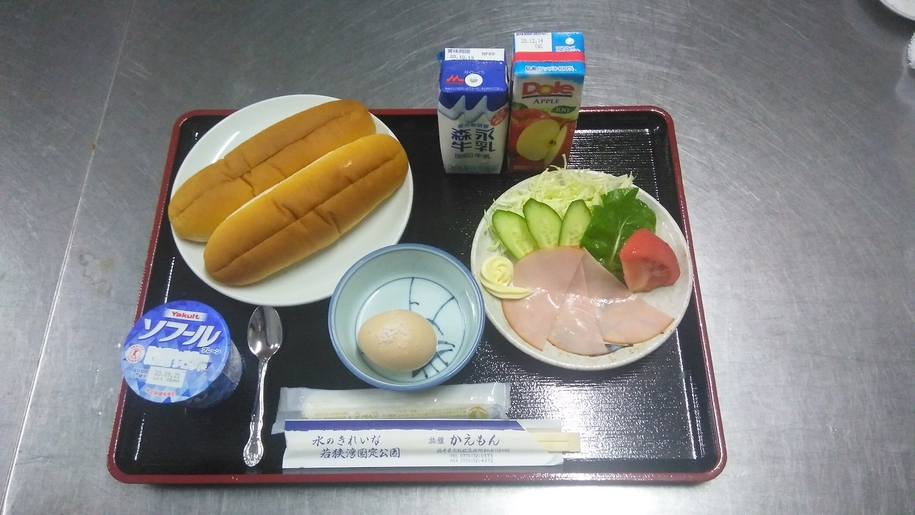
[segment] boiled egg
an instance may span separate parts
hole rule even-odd
[[[418,369],[427,364],[436,352],[437,338],[434,329],[427,319],[417,313],[407,310],[397,309],[380,313],[366,320],[360,328],[357,335],[357,344],[368,359],[378,366],[395,371],[410,371]]]

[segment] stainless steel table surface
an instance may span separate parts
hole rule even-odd
[[[2,514],[105,513],[527,513],[603,511],[634,513],[915,513],[915,73],[905,67],[905,49],[915,26],[874,0],[669,0],[561,2],[281,1],[8,1],[0,3],[0,321],[4,327],[0,365],[0,477]],[[133,319],[172,126],[181,114],[198,108],[238,108],[275,95],[314,93],[359,99],[372,108],[435,107],[438,51],[447,46],[510,46],[514,30],[584,30],[588,65],[584,105],[660,105],[674,118],[729,457],[720,477],[698,485],[325,485],[270,487],[159,487],[121,484],[108,475],[105,459],[121,379],[117,351]]]

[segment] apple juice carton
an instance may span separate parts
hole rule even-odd
[[[512,96],[508,148],[508,171],[543,171],[551,165],[564,165],[563,156],[568,157],[581,103],[581,96],[585,73],[585,64],[583,34],[579,32],[540,32],[536,33],[515,33],[512,72]]]
[[[509,90],[504,49],[470,48],[447,48],[443,53],[440,75],[440,92],[438,104],[439,137],[443,164],[447,173],[467,173],[488,174],[499,173],[503,165],[508,128]]]

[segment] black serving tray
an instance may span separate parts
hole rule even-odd
[[[108,455],[108,469],[117,480],[132,483],[249,483],[562,481],[569,482],[651,481],[694,482],[715,478],[725,466],[726,455],[697,276],[689,308],[675,333],[652,354],[630,365],[606,371],[584,372],[556,368],[529,357],[508,343],[488,321],[477,355],[450,383],[509,382],[512,394],[511,418],[562,419],[564,430],[581,432],[582,453],[567,454],[562,466],[537,468],[282,470],[283,435],[266,436],[266,454],[259,467],[247,469],[242,458],[255,391],[256,361],[244,344],[245,327],[254,306],[230,299],[209,287],[190,270],[177,251],[165,213],[175,173],[199,138],[232,111],[191,111],[175,123],[136,316],[171,299],[194,299],[212,306],[223,315],[246,364],[240,384],[233,396],[213,408],[198,410],[146,402],[122,384]],[[445,175],[439,152],[436,111],[426,110],[373,110],[396,135],[407,151],[413,172],[414,200],[410,219],[401,240],[440,247],[469,266],[472,238],[484,211],[502,192],[532,174]],[[616,174],[634,173],[636,184],[661,202],[682,228],[692,253],[692,243],[672,121],[667,112],[655,107],[582,108],[568,165]],[[284,323],[284,345],[272,361],[266,383],[267,428],[273,422],[281,386],[347,390],[368,387],[347,370],[333,351],[327,327],[328,299],[314,303],[278,309]]]

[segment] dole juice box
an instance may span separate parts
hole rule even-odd
[[[508,171],[543,171],[551,165],[562,165],[569,154],[581,104],[581,96],[585,73],[585,64],[583,34],[579,32],[540,32],[536,33],[515,33],[514,38],[514,49],[512,69],[512,96],[508,146]]]
[[[440,75],[440,92],[438,104],[439,137],[443,164],[447,173],[473,173],[484,174],[499,173],[503,166],[508,127],[509,94],[505,49],[475,48],[447,48],[443,53]]]

